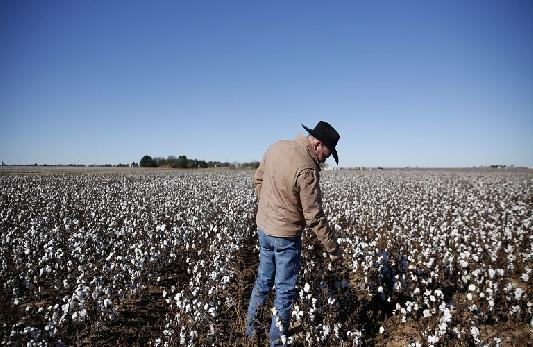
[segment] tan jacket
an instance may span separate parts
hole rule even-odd
[[[266,152],[253,178],[254,183],[259,202],[256,220],[257,226],[269,235],[281,237],[289,237],[300,236],[303,229],[307,226],[313,230],[328,252],[333,252],[337,249],[338,245],[334,231],[328,225],[322,207],[322,195],[319,184],[319,171],[318,160],[307,137],[300,135],[293,140],[284,140],[276,142]]]

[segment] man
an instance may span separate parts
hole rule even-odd
[[[260,249],[260,259],[257,278],[252,292],[247,314],[246,333],[251,338],[255,333],[257,310],[265,301],[274,284],[276,292],[272,321],[269,334],[271,345],[285,344],[285,339],[281,337],[286,334],[289,325],[296,284],[301,261],[301,233],[306,226],[310,227],[317,236],[332,259],[337,260],[341,255],[334,231],[328,225],[322,207],[322,198],[319,183],[319,165],[332,155],[338,165],[338,156],[335,148],[340,137],[336,130],[326,122],[320,121],[313,130],[302,125],[309,134],[308,136],[299,135],[296,139],[279,141],[272,145],[265,154],[254,176],[254,183],[259,202],[256,220]]]

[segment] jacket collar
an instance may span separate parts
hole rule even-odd
[[[317,156],[313,149],[311,144],[307,138],[306,136],[300,134],[296,137],[295,141],[300,145],[306,149],[309,155],[313,160],[315,163],[318,170],[320,171],[320,168]]]

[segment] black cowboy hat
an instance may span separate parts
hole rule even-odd
[[[338,166],[338,157],[337,152],[335,148],[340,137],[337,131],[328,123],[323,121],[319,121],[314,129],[310,129],[305,126],[302,123],[302,127],[311,135],[317,139],[325,145],[331,152]]]

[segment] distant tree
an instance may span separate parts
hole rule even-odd
[[[161,157],[154,157],[153,160],[155,162],[155,166],[159,167],[163,167],[167,166],[167,160],[165,158]]]
[[[241,163],[234,161],[235,162],[207,161],[196,159],[188,159],[186,155],[181,155],[177,157],[173,155],[167,156],[166,158],[160,157],[152,157],[145,155],[141,160],[139,164],[140,167],[155,167],[190,168],[194,169],[197,168],[210,168],[208,167],[227,168],[234,169],[234,168],[257,169],[260,163],[257,161],[245,162]],[[135,166],[133,162],[131,166]]]
[[[206,164],[208,164],[208,167],[216,167],[218,168],[223,167],[230,167],[231,165],[231,164],[227,162],[214,161],[210,161]]]
[[[140,166],[143,167],[156,167],[157,165],[156,161],[154,159],[153,160],[151,156],[146,155],[141,159],[140,164]]]
[[[259,167],[260,163],[257,161],[253,161],[251,162],[245,162],[240,165],[241,168],[252,169],[257,169]]]
[[[188,166],[188,160],[186,156],[185,155],[180,155],[176,161],[176,167],[179,168],[187,168]]]

